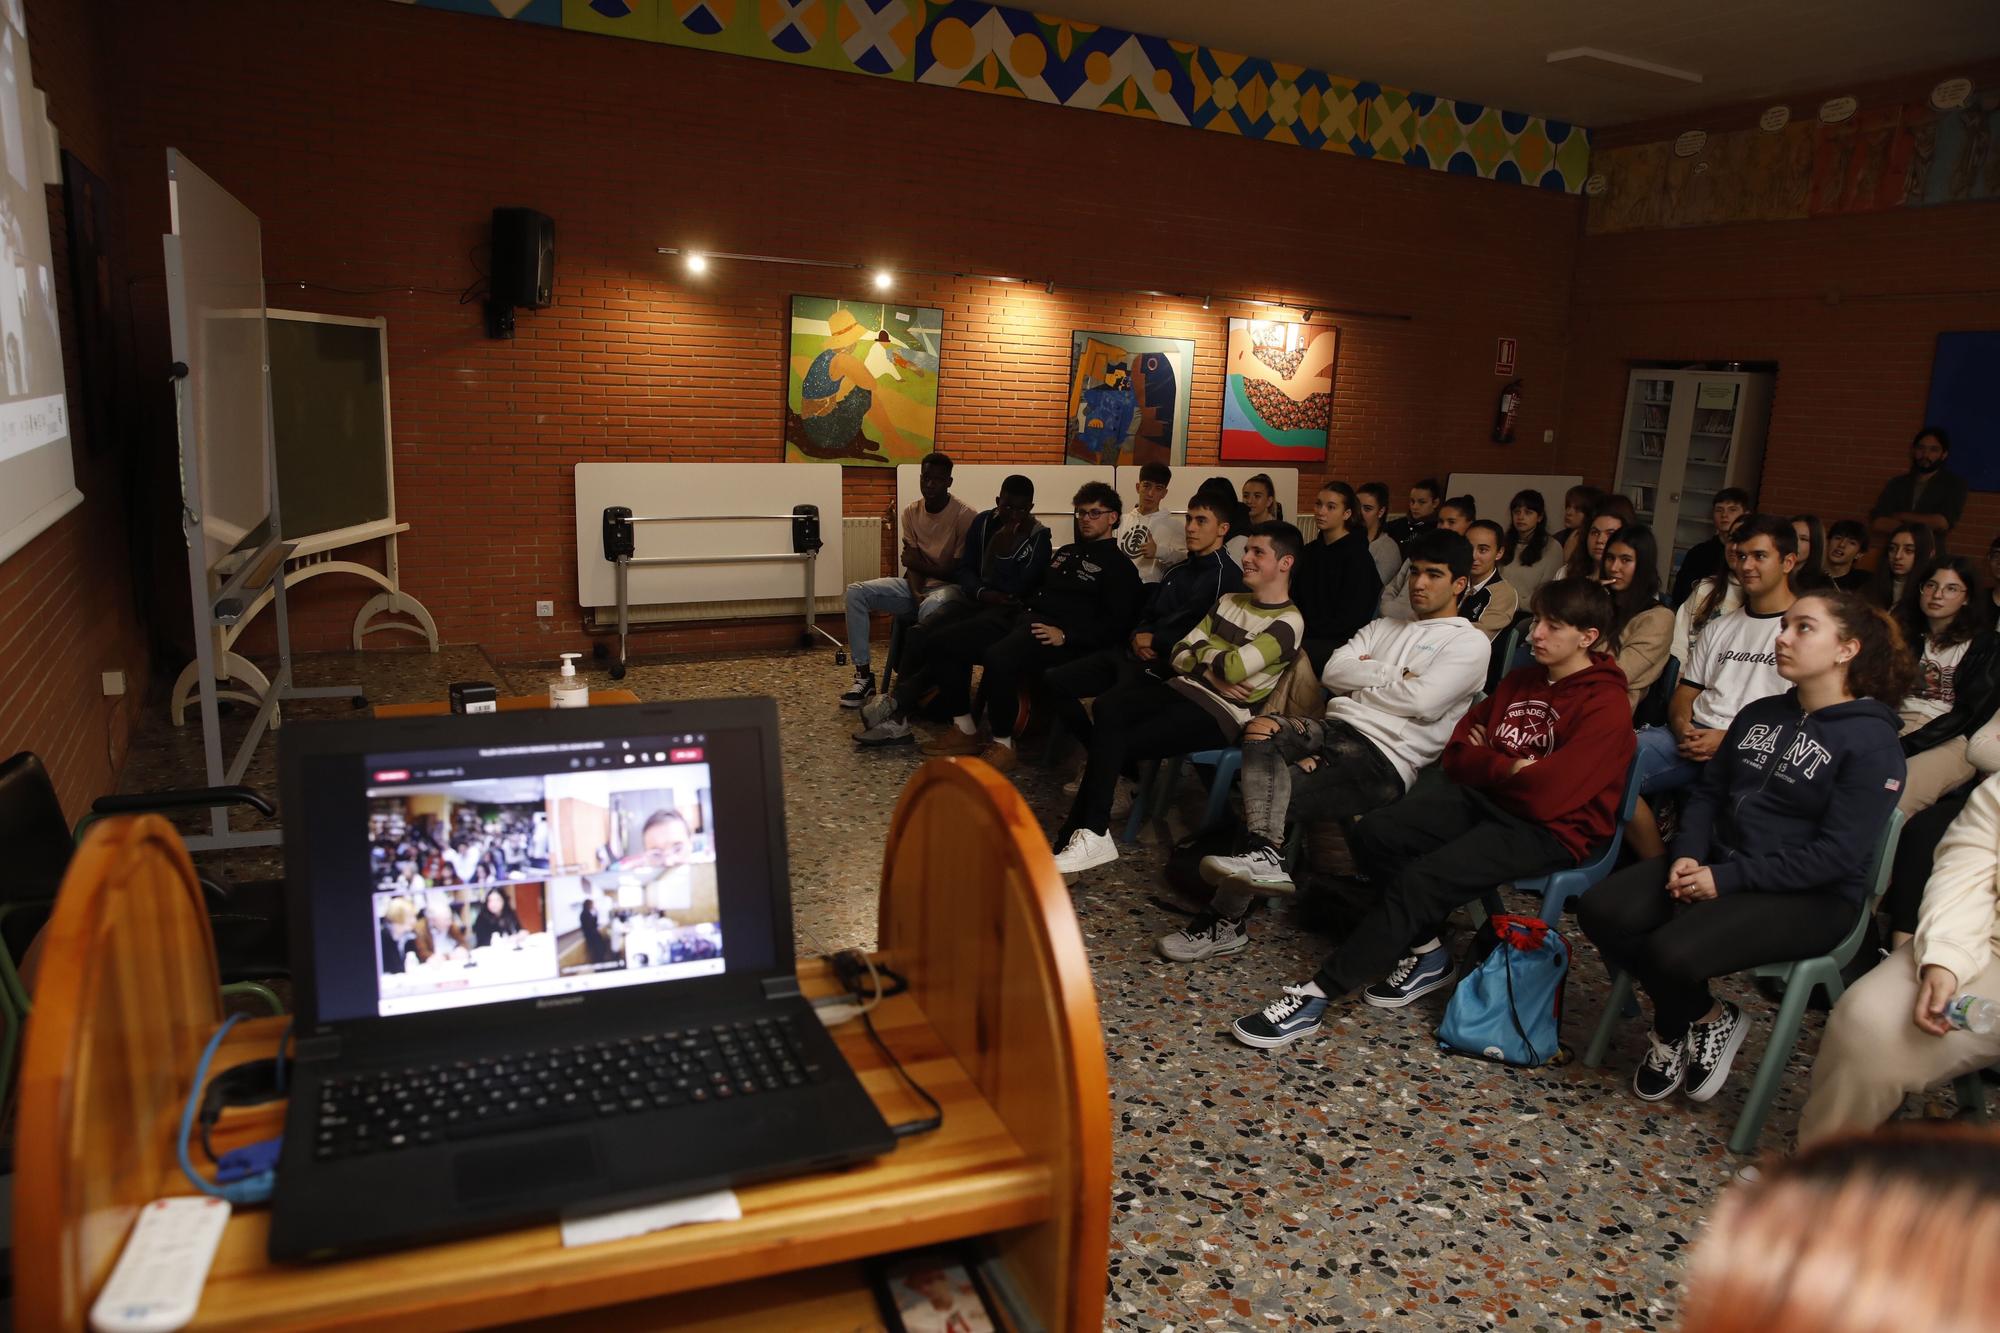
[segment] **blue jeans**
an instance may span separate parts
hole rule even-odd
[[[1704,771],[1704,764],[1686,760],[1679,755],[1677,743],[1669,727],[1647,726],[1636,732],[1637,758],[1633,778],[1641,795],[1649,797],[1657,793],[1675,791],[1693,785]]]
[[[893,576],[849,584],[845,591],[845,610],[849,653],[857,673],[869,670],[871,657],[870,638],[870,616],[877,613],[900,617],[914,612],[919,623],[929,620],[945,607],[965,597],[962,589],[952,584],[935,585],[928,590],[919,605],[906,578]]]

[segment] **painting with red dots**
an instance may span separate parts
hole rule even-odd
[[[1229,320],[1220,457],[1222,462],[1271,462],[1308,466],[1325,458],[1332,421],[1333,381],[1339,331],[1332,325],[1258,319]]]

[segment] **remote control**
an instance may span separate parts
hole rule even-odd
[[[113,1271],[92,1307],[89,1324],[98,1333],[169,1333],[187,1326],[196,1314],[207,1275],[232,1209],[228,1201],[208,1195],[158,1199],[142,1209]]]

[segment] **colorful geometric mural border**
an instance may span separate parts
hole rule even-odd
[[[1142,118],[1249,138],[1572,193],[1581,191],[1589,164],[1588,132],[1579,126],[1162,38],[1047,16],[982,0],[399,0],[405,3],[650,41]]]

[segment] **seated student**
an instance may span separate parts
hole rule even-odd
[[[1843,591],[1858,591],[1864,587],[1872,572],[1857,565],[1858,558],[1868,550],[1869,536],[1866,527],[1856,520],[1845,519],[1836,522],[1827,529],[1825,571],[1834,587]]]
[[[1893,1118],[1907,1095],[2000,1061],[2000,1031],[1983,1035],[1950,1024],[1944,1010],[1958,995],[2000,996],[2000,774],[1972,792],[1936,847],[1913,940],[1907,938],[1885,959],[1848,988],[1831,1013],[1812,1071],[1811,1091],[1801,1114],[1798,1136],[1800,1148],[1843,1133],[1866,1132]]]
[[[1534,592],[1545,582],[1558,576],[1562,565],[1562,549],[1551,538],[1547,526],[1545,501],[1539,492],[1531,489],[1518,492],[1509,504],[1511,525],[1507,532],[1501,563],[1501,575],[1516,591],[1522,602],[1531,602]]]
[[[1376,562],[1379,577],[1385,584],[1393,577],[1403,558],[1400,545],[1384,530],[1389,504],[1389,490],[1383,482],[1371,481],[1356,487],[1359,509],[1364,525],[1367,549]]]
[[[1902,750],[1910,764],[1899,806],[1907,816],[1925,809],[1944,794],[1977,776],[1966,754],[1969,736],[2000,706],[2000,640],[1988,626],[1986,610],[1977,596],[1974,567],[1970,558],[1946,556],[1934,559],[1911,584],[1894,615],[1919,666],[1914,689],[1898,706],[1903,731]]]
[[[513,936],[524,932],[521,921],[505,890],[495,887],[487,891],[473,923],[473,939],[475,947],[485,947],[502,938]]]
[[[1225,551],[1233,507],[1213,492],[1199,492],[1189,501],[1181,544],[1186,558],[1166,574],[1123,647],[1104,648],[1043,672],[1043,681],[1067,730],[1087,746],[1093,727],[1082,701],[1099,696],[1145,672],[1160,676],[1170,674],[1166,659],[1174,644],[1194,628],[1221,597],[1243,589],[1242,572]]]
[[[1343,482],[1328,481],[1317,492],[1314,516],[1316,527],[1292,575],[1292,599],[1304,616],[1305,638],[1303,646],[1316,674],[1323,669],[1329,656],[1375,616],[1380,579],[1362,535],[1365,529],[1355,507],[1355,492]]]
[[[952,715],[952,726],[920,746],[926,755],[978,755],[1004,772],[1016,765],[1013,736],[1022,687],[1028,677],[1124,640],[1135,620],[1141,589],[1135,565],[1120,549],[1113,534],[1121,517],[1122,499],[1107,482],[1089,482],[1073,498],[1076,540],[1057,551],[1026,608],[1005,619],[976,617],[944,629],[934,640],[930,649],[942,707]],[[983,740],[972,712],[971,672],[974,665],[984,665],[983,700],[992,740]]]
[[[381,971],[386,974],[402,974],[410,964],[409,956],[417,952],[415,918],[415,912],[409,899],[398,897],[390,900],[380,918]]]
[[[1620,529],[1604,543],[1599,577],[1612,596],[1614,613],[1610,634],[1620,668],[1626,674],[1629,701],[1635,709],[1665,668],[1675,616],[1659,599],[1661,587],[1655,538],[1648,527],[1635,525]]]
[[[1787,608],[1774,650],[1787,692],[1747,702],[1731,723],[1688,806],[1670,855],[1645,858],[1600,882],[1578,901],[1579,922],[1611,968],[1628,972],[1654,1004],[1649,1048],[1633,1078],[1636,1096],[1655,1102],[1684,1087],[1692,1099],[1706,1102],[1722,1087],[1747,1026],[1735,1004],[1712,999],[1708,982],[1752,967],[1824,954],[1848,934],[1868,898],[1868,860],[1894,805],[1905,770],[1891,704],[1905,693],[1915,669],[1892,622],[1851,593],[1810,593]]]
[[[1158,940],[1160,954],[1175,961],[1195,961],[1242,950],[1249,942],[1242,920],[1254,894],[1293,891],[1281,853],[1288,825],[1332,818],[1345,823],[1401,798],[1422,768],[1437,760],[1457,721],[1482,686],[1489,656],[1487,640],[1458,611],[1471,566],[1468,545],[1459,535],[1433,528],[1412,538],[1408,557],[1413,573],[1407,589],[1412,619],[1375,619],[1331,656],[1321,681],[1333,695],[1322,720],[1261,716],[1251,720],[1243,733],[1242,793],[1249,848],[1240,856],[1209,856],[1199,864],[1202,878],[1218,888],[1209,908],[1183,929]]]
[[[1636,512],[1630,500],[1622,495],[1610,495],[1602,498],[1585,517],[1584,523],[1566,549],[1567,554],[1560,577],[1599,578],[1604,547],[1610,536],[1621,528],[1636,525],[1638,521]]]
[[[426,964],[464,959],[468,955],[469,944],[462,925],[447,903],[440,898],[429,903],[417,919],[415,941],[419,961]]]
[[[1711,622],[1698,636],[1669,705],[1669,725],[1645,727],[1638,732],[1639,759],[1635,777],[1643,798],[1653,798],[1694,785],[1737,713],[1752,700],[1784,691],[1784,678],[1776,671],[1775,644],[1783,615],[1795,600],[1788,581],[1796,541],[1789,522],[1769,515],[1751,515],[1730,534],[1737,553],[1736,567],[1746,600],[1742,607]],[[1627,833],[1636,856],[1653,859],[1665,849],[1649,800],[1641,799]]]
[[[1822,526],[1818,516],[1811,514],[1798,514],[1790,519],[1797,541],[1797,562],[1790,578],[1795,593],[1802,595],[1808,591],[1830,588],[1834,586],[1825,566],[1826,543]]]
[[[931,638],[950,625],[981,618],[1009,625],[1043,580],[1051,557],[1051,533],[1033,514],[1034,491],[1031,479],[1017,473],[1004,479],[994,507],[974,517],[956,573],[957,585],[963,595],[929,621],[906,630],[895,693],[871,699],[861,708],[863,729],[855,734],[856,743],[872,747],[915,742],[908,716],[918,703],[936,692],[936,682],[929,668]]]
[[[1118,859],[1108,825],[1118,782],[1128,762],[1225,747],[1234,743],[1256,706],[1267,698],[1300,648],[1304,619],[1289,599],[1289,580],[1303,542],[1296,527],[1274,521],[1250,529],[1242,569],[1245,591],[1222,597],[1200,624],[1174,644],[1168,659],[1173,675],[1166,682],[1144,675],[1097,698],[1086,766],[1070,811],[1053,843],[1058,871],[1069,876]]]
[[[1895,949],[1908,942],[1916,932],[1925,890],[1939,846],[1956,817],[1964,809],[1977,787],[1965,786],[1944,795],[1923,810],[1909,816],[1897,844],[1890,883],[1880,905],[1890,927],[1890,948]],[[1996,712],[1972,735],[1967,744],[1966,759],[1981,781],[2000,772],[2000,712]]]
[[[1738,487],[1726,487],[1715,495],[1711,508],[1714,536],[1688,549],[1674,578],[1671,601],[1677,606],[1685,603],[1697,585],[1719,572],[1730,563],[1726,549],[1729,537],[1741,520],[1751,512],[1752,502],[1748,492]]]
[[[1406,514],[1385,524],[1383,529],[1399,546],[1406,558],[1409,541],[1419,533],[1430,530],[1440,524],[1440,507],[1444,497],[1444,484],[1434,477],[1426,477],[1413,485],[1408,496],[1408,506]],[[1474,515],[1465,515],[1467,522]]]
[[[1167,572],[1187,557],[1181,517],[1160,508],[1171,483],[1172,473],[1167,464],[1153,462],[1141,465],[1137,491],[1137,508],[1120,535],[1120,546],[1134,562],[1149,597]]]
[[[1882,558],[1861,592],[1871,603],[1885,610],[1893,609],[1905,595],[1911,574],[1928,565],[1934,554],[1931,530],[1922,523],[1907,523],[1896,527],[1887,540]]]
[[[942,452],[931,452],[920,462],[920,498],[904,507],[900,518],[902,575],[850,583],[845,592],[848,650],[855,669],[854,682],[840,697],[841,707],[858,708],[876,691],[871,668],[871,615],[881,613],[897,616],[915,613],[919,623],[932,618],[960,593],[954,579],[976,511],[949,494],[954,461]]]
[[[1284,520],[1284,506],[1277,496],[1273,479],[1268,474],[1258,473],[1247,479],[1241,489],[1241,500],[1246,509],[1246,532],[1260,523]]]
[[[1605,492],[1586,483],[1570,487],[1565,493],[1563,527],[1552,534],[1552,538],[1562,547],[1567,558],[1572,550],[1573,540],[1586,530],[1593,508],[1606,498]]]
[[[1499,577],[1497,565],[1504,538],[1498,523],[1474,519],[1462,529],[1472,552],[1468,586],[1461,600],[1458,613],[1469,621],[1491,642],[1514,622],[1519,610],[1518,595]],[[1391,601],[1391,589],[1386,589],[1377,610],[1384,619],[1409,620],[1413,615],[1413,605],[1408,595],[1407,580],[1410,566],[1406,560],[1393,587],[1395,599]],[[1451,509],[1447,507],[1439,525],[1449,531],[1461,531],[1450,526]]]
[[[1284,997],[1232,1024],[1237,1040],[1258,1047],[1278,1047],[1318,1030],[1330,1000],[1366,985],[1365,1002],[1378,1007],[1401,1007],[1449,982],[1452,960],[1436,936],[1451,912],[1498,884],[1576,865],[1610,837],[1633,745],[1623,679],[1614,661],[1597,651],[1611,616],[1610,598],[1600,585],[1578,579],[1546,583],[1534,597],[1533,663],[1502,677],[1493,694],[1463,715],[1443,753],[1441,777],[1425,777],[1404,798],[1364,816],[1348,835],[1355,859],[1381,894],[1305,985],[1284,987]]]
[[[1408,619],[1407,581],[1411,570],[1406,556],[1401,562],[1393,576],[1383,583],[1375,614]],[[1436,508],[1434,522],[1429,526],[1465,535],[1477,516],[1475,499],[1468,495],[1447,499]]]

